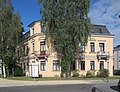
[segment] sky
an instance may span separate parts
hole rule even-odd
[[[110,34],[114,34],[115,35],[114,40],[114,46],[116,46],[120,44],[120,17],[119,19],[120,11],[120,0],[90,0],[90,9],[88,15],[91,20],[91,23],[95,24],[99,24],[106,25],[107,29],[112,33]],[[12,0],[12,4],[14,8],[15,13],[16,12],[20,12],[19,13],[21,17],[21,21],[23,22],[24,28],[26,32],[30,30],[29,29],[27,26],[32,22],[36,20],[40,20],[41,19],[40,12],[41,5],[39,5],[37,4],[37,0]]]
[[[28,25],[34,21],[39,20],[40,20],[41,16],[40,15],[40,11],[41,5],[39,5],[37,4],[37,0],[10,0],[12,1],[12,5],[14,9],[14,12],[17,13],[18,11],[21,18],[21,20],[23,23],[24,28],[26,32],[29,31]]]

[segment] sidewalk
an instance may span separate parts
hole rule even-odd
[[[1,79],[0,77],[0,87],[6,87],[21,86],[28,86],[43,85],[56,85],[71,84],[92,84],[93,86],[94,87],[95,87],[103,91],[104,92],[117,92],[118,88],[117,87],[118,80],[109,80],[109,82],[105,82],[102,80],[57,80],[43,81],[23,81],[15,80]]]
[[[70,84],[90,84],[91,82],[87,80],[59,80],[45,81],[23,81],[15,80],[1,79],[0,77],[0,87],[6,87],[19,86],[28,86],[41,85],[57,85]]]

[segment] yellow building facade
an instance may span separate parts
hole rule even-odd
[[[39,20],[33,22],[29,25],[28,25],[30,29],[25,35],[24,33],[24,39],[21,43],[23,44],[19,46],[17,50],[18,50],[18,56],[20,57],[19,62],[20,62],[26,76],[31,76],[31,72],[33,68],[32,65],[37,66],[37,70],[38,74],[39,75],[43,77],[52,77],[59,76],[60,78],[61,70],[59,58],[60,57],[58,53],[56,53],[54,49],[51,46],[52,43],[49,43],[45,38],[45,27],[42,25],[41,24]],[[80,77],[81,76],[85,76],[88,70],[94,70],[96,71],[96,75],[99,70],[104,68],[109,70],[110,76],[113,76],[113,39],[114,35],[113,35],[107,30],[106,26],[102,25],[94,25],[93,28],[92,32],[91,30],[91,35],[88,39],[88,43],[86,47],[85,48],[84,44],[85,43],[81,44],[80,51],[80,56],[78,60],[76,61],[75,65],[75,69],[79,70]],[[36,70],[32,71],[35,72]],[[20,54],[23,53],[25,54]]]

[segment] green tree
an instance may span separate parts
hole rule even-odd
[[[22,36],[23,29],[19,14],[17,12],[15,15],[11,2],[11,0],[0,0],[0,60],[1,58],[6,67],[8,75],[11,73],[11,69],[14,65],[16,60],[16,47],[20,41],[20,39]]]
[[[60,56],[62,73],[64,73],[68,76],[70,76],[72,69],[71,67],[74,61],[75,62],[77,59],[78,61],[80,48],[80,43],[85,42],[85,46],[87,43],[88,38],[90,31],[91,25],[89,17],[88,19],[89,6],[90,0],[38,0],[38,3],[43,5],[42,6],[40,13],[41,12],[43,23],[46,24],[47,27],[46,34],[47,39],[50,39],[51,42],[55,41],[55,43],[54,47],[57,52],[60,53],[61,57]]]

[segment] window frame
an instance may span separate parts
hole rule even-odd
[[[81,42],[80,45],[80,52],[85,52],[85,42]]]
[[[35,51],[35,43],[32,43],[32,50],[34,54]]]
[[[90,52],[95,52],[95,42],[90,42]]]
[[[34,28],[32,28],[32,33],[34,36]]]
[[[60,71],[60,61],[58,60],[53,60],[53,71]]]
[[[42,52],[46,51],[46,44],[45,39],[44,41],[40,41],[40,52]]]
[[[104,69],[104,61],[100,61],[99,66],[100,70]]]
[[[80,61],[80,70],[85,70],[85,61]]]
[[[95,61],[90,61],[90,70],[95,70]]]
[[[27,44],[26,49],[26,54],[28,57],[29,52],[29,48]]]
[[[42,23],[41,26],[41,33],[45,33],[45,27]]]
[[[40,70],[42,71],[46,71],[46,61],[44,60],[42,61],[40,61]]]
[[[100,52],[104,52],[105,50],[105,43],[99,43],[99,50]]]

